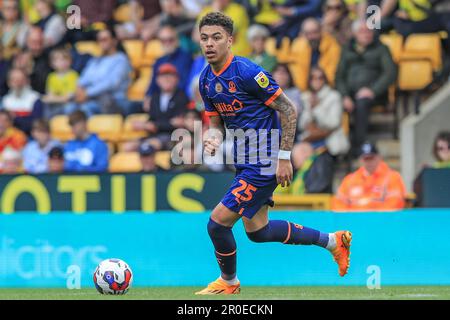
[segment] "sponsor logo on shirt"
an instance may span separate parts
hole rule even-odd
[[[254,77],[255,80],[261,88],[264,88],[268,87],[269,84],[269,80],[267,76],[264,72],[261,71],[256,77]]]

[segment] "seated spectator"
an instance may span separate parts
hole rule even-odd
[[[3,53],[4,51],[2,46],[0,42],[0,100],[6,94],[8,90],[7,81],[7,75],[10,67],[10,63],[4,59]]]
[[[46,95],[41,98],[46,104],[45,117],[49,119],[55,115],[64,114],[68,103],[73,100],[77,87],[78,77],[78,73],[71,69],[72,58],[69,50],[60,48],[62,49],[54,49],[50,54],[50,62],[52,67],[55,71],[50,73],[47,79],[46,91]]]
[[[260,66],[267,71],[271,73],[276,65],[277,61],[276,57],[272,56],[267,53],[265,49],[266,45],[266,41],[270,34],[267,28],[261,25],[252,25],[248,30],[247,37],[252,49],[249,59]]]
[[[359,158],[362,166],[356,171],[346,176],[342,182],[335,197],[332,202],[332,210],[337,211],[377,211],[398,210],[405,207],[406,190],[402,178],[398,172],[391,169],[382,159],[378,152],[376,146],[370,143],[365,143],[361,146]]]
[[[22,150],[27,142],[27,137],[22,131],[18,129],[13,126],[13,120],[11,115],[8,111],[4,110],[0,110],[0,154],[8,147],[18,150]]]
[[[136,121],[133,125],[134,130],[146,130],[149,134],[149,138],[154,146],[157,150],[170,148],[171,136],[172,131],[183,126],[183,120],[182,116],[189,103],[189,100],[184,92],[178,88],[178,84],[180,76],[175,66],[168,63],[161,65],[156,73],[156,82],[159,89],[152,97],[150,102],[149,115],[150,120],[146,122],[142,122]],[[137,150],[137,142],[133,142],[127,146],[128,151]]]
[[[434,142],[433,153],[434,156],[437,161],[433,164],[433,168],[450,168],[450,131],[441,131],[436,137]]]
[[[46,81],[49,73],[52,71],[49,62],[48,54],[45,50],[44,39],[44,35],[42,30],[38,27],[32,27],[29,31],[27,37],[26,45],[27,49],[27,55],[23,56],[31,60],[29,61],[25,60],[24,64],[30,65],[31,62],[31,67],[30,82],[33,89],[41,94],[45,94],[46,85]]]
[[[212,0],[210,6],[206,6],[202,11],[198,17],[197,24],[202,17],[211,12],[221,12],[228,16],[233,20],[234,24],[233,43],[232,50],[235,55],[242,56],[246,57],[250,55],[251,49],[247,41],[247,32],[250,23],[249,18],[245,9],[242,5],[230,0]]]
[[[242,2],[246,7],[250,20],[258,24],[267,25],[265,26],[275,25],[282,21],[282,16],[276,9],[277,3],[282,4],[285,0],[259,0],[257,1],[244,1]]]
[[[23,173],[22,164],[22,157],[21,152],[15,149],[11,148],[6,148],[2,154],[0,165],[0,170],[1,174],[16,174]]]
[[[292,46],[292,56],[294,63],[292,70],[296,84],[301,90],[306,90],[310,68],[314,66],[319,66],[325,71],[328,80],[331,86],[334,86],[335,73],[338,63],[341,50],[340,46],[334,37],[323,31],[319,21],[314,18],[308,18],[303,22],[301,34],[294,42]]]
[[[352,153],[354,157],[367,137],[370,109],[374,105],[387,103],[388,89],[391,84],[396,80],[396,66],[392,59],[389,49],[377,39],[374,38],[374,31],[369,29],[364,20],[357,20],[352,25],[352,29],[354,37],[344,49],[343,49],[336,74],[336,88],[341,94],[343,98],[343,105],[345,110],[354,116],[354,130],[352,133],[352,145],[353,149]]]
[[[11,60],[15,54],[17,54],[25,45],[27,30],[28,28],[26,24],[21,20],[19,4],[19,1],[15,0],[3,0],[1,4],[1,12],[2,20],[0,20],[0,25],[1,43],[4,49],[3,56],[5,60]]]
[[[107,29],[98,32],[97,37],[97,41],[102,51],[101,56],[91,58],[82,72],[78,81],[78,86],[75,93],[75,102],[68,108],[69,112],[80,109],[89,117],[94,114],[105,113],[119,113],[128,114],[129,103],[127,99],[127,92],[130,81],[130,77],[131,67],[127,56],[125,53],[118,50],[118,41],[113,30]]]
[[[153,70],[159,70],[160,66],[165,63],[171,63],[176,67],[178,74],[183,75],[178,82],[178,87],[188,94],[188,76],[190,72],[192,64],[192,57],[190,53],[182,49],[179,44],[179,38],[176,29],[168,24],[161,27],[158,33],[158,38],[161,42],[163,47],[164,55],[155,61],[153,66]],[[154,72],[148,89],[146,95],[147,97],[151,96],[159,90],[156,80],[157,72]],[[149,104],[149,99],[144,100],[144,110],[148,112]]]
[[[140,144],[139,149],[140,159],[142,167],[142,172],[146,172],[147,173],[152,172],[165,171],[165,169],[159,166],[156,162],[156,150],[152,145],[147,142],[144,141],[144,142]]]
[[[189,16],[182,4],[180,0],[161,0],[160,2],[161,12],[143,24],[140,34],[141,34],[141,40],[148,41],[155,37],[158,32],[158,29],[163,25],[169,25],[175,28],[176,32],[183,41],[190,37],[191,32],[195,24],[195,19]]]
[[[346,45],[352,36],[351,27],[352,22],[348,14],[349,14],[347,7],[344,0],[327,0],[324,6],[323,11],[324,12],[322,20],[322,30],[327,33],[333,36],[338,42],[342,46]]]
[[[283,91],[287,96],[294,104],[296,107],[298,118],[301,113],[303,108],[302,103],[302,99],[300,90],[295,86],[293,78],[291,73],[287,64],[277,64],[274,69],[272,73],[274,79],[283,90]]]
[[[282,16],[281,20],[271,25],[271,33],[275,35],[277,39],[277,48],[280,45],[283,38],[288,37],[291,41],[299,34],[300,28],[304,20],[310,17],[319,18],[321,15],[321,0],[305,0],[303,1],[289,0],[282,3],[277,2],[274,9]]]
[[[30,87],[28,77],[22,69],[13,69],[9,72],[8,81],[9,90],[8,94],[3,97],[2,102],[2,108],[10,112],[14,118],[14,126],[28,134],[30,133],[33,120],[41,118],[43,116],[44,106],[40,99],[40,95]]]
[[[314,150],[323,147],[333,156],[344,154],[349,150],[349,143],[342,127],[342,117],[343,111],[342,100],[340,94],[329,86],[324,71],[318,67],[313,67],[310,73],[309,86],[308,91],[304,92],[303,97],[303,110],[299,118],[298,128],[300,132],[298,140],[301,144],[308,144],[312,147],[305,150],[311,149]]]
[[[156,33],[157,29],[158,21],[152,22],[161,12],[160,0],[129,0],[128,4],[130,12],[130,20],[122,23],[115,26],[118,38],[121,40],[139,38],[142,32],[149,32],[149,38],[145,39],[141,38],[146,41],[152,39]]]
[[[108,148],[105,142],[99,139],[96,134],[89,133],[87,129],[87,117],[85,113],[79,110],[69,114],[69,123],[75,138],[67,142],[64,148],[64,156],[65,160],[64,171],[71,172],[106,172],[108,168]]]
[[[63,147],[57,146],[51,149],[48,154],[48,173],[52,173],[59,174],[64,172],[64,152]]]
[[[40,19],[35,25],[39,27],[43,30],[44,42],[44,47],[48,48],[49,47],[56,45],[61,42],[64,36],[67,29],[66,24],[64,18],[57,13],[55,7],[54,0],[37,0],[35,4],[36,11],[39,13]]]
[[[38,119],[33,122],[31,134],[33,140],[27,143],[27,144],[23,150],[23,156],[24,160],[23,164],[25,172],[32,174],[44,173],[48,172],[48,157],[49,151],[60,143],[51,139],[49,125],[47,121],[42,119]]]

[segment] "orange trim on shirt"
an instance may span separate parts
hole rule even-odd
[[[281,88],[278,88],[278,89],[265,103],[266,106],[268,106],[283,92]]]
[[[231,64],[234,57],[234,56],[231,52],[225,64],[220,71],[216,73],[211,67],[211,69],[214,75],[216,76],[220,76],[230,65]]]
[[[205,115],[208,116],[219,116],[219,113],[216,111],[205,111]]]

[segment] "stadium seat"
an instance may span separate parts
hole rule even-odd
[[[432,34],[413,34],[407,37],[405,43],[403,51],[400,57],[400,61],[406,60],[427,59],[431,61],[432,67],[434,71],[439,71],[442,67],[442,56],[441,37],[437,32]]]
[[[164,54],[161,42],[158,40],[153,40],[148,42],[146,46],[145,45],[144,55],[142,58],[142,66],[152,66],[156,60]]]
[[[273,197],[276,207],[296,207],[309,208],[315,210],[331,210],[331,204],[332,194],[310,194],[300,195],[278,194],[274,194]]]
[[[266,39],[265,48],[266,53],[270,55],[275,56],[277,55],[276,42],[276,38],[272,37],[270,37]]]
[[[389,48],[390,52],[395,63],[399,63],[400,57],[402,53],[403,42],[403,38],[400,34],[394,33],[390,34],[384,34],[380,36],[380,41]]]
[[[78,53],[83,54],[89,54],[93,56],[100,56],[101,54],[101,49],[98,44],[94,41],[80,41],[75,44],[75,47]]]
[[[155,160],[156,164],[163,168],[167,170],[169,170],[171,166],[171,151],[158,151],[155,156]]]
[[[399,67],[398,84],[400,90],[406,91],[410,91],[421,90],[423,89],[432,82],[432,65],[430,61],[426,60],[407,60],[405,61],[400,61]]]
[[[109,142],[116,142],[119,138],[122,131],[123,120],[121,115],[115,114],[103,114],[101,115],[95,115],[91,116],[88,120],[88,130],[93,133],[95,133],[102,139]]]
[[[124,122],[123,129],[120,135],[120,141],[125,141],[139,139],[148,136],[148,133],[145,131],[139,131],[133,130],[132,125],[133,121],[147,121],[149,117],[149,115],[145,113],[141,113],[137,114],[131,114],[126,117]]]
[[[107,142],[108,150],[108,154],[110,158],[115,152],[115,144],[111,142]]]
[[[115,9],[113,13],[113,17],[116,22],[120,23],[124,23],[132,21],[132,14],[130,6],[130,4],[124,3]],[[138,3],[136,3],[139,7],[139,17],[141,17],[142,18],[144,14],[144,10],[142,6]]]
[[[128,91],[128,99],[132,101],[142,101],[149,86],[152,75],[152,68],[150,67],[144,67],[139,69],[139,76],[129,88]]]
[[[115,154],[110,158],[109,167],[109,171],[112,173],[124,172],[122,173],[131,172],[138,172],[142,170],[142,166],[140,160],[140,156],[138,152],[119,152]]]
[[[66,115],[57,115],[53,117],[49,120],[50,131],[52,138],[60,141],[63,142],[73,139],[73,134],[70,126],[68,120],[68,116]]]
[[[289,38],[285,36],[282,40],[280,48],[278,49],[276,53],[276,57],[279,63],[289,63],[293,61],[291,54],[291,42]]]
[[[129,58],[132,66],[135,70],[141,66],[142,60],[144,53],[144,44],[142,40],[123,40],[122,43]]]

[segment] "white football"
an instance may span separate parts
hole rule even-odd
[[[131,286],[132,285],[133,277],[132,271],[128,264],[122,260],[118,259],[106,259],[99,264],[95,270],[93,278],[96,289],[102,294],[111,294],[118,295],[127,293]]]

